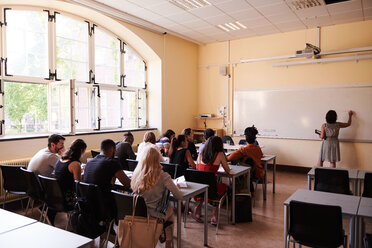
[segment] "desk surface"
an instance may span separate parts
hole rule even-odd
[[[358,172],[358,176],[357,176],[359,180],[363,180],[364,181],[365,174],[368,173],[372,173],[372,171],[368,171],[360,170]]]
[[[315,174],[315,168],[325,169],[342,170],[347,170],[349,173],[349,179],[356,180],[354,179],[358,179],[358,170],[353,169],[341,168],[322,167],[314,167],[308,172],[308,176],[312,176],[312,178]]]
[[[372,218],[372,198],[362,197],[361,198],[361,199],[358,211],[358,216],[363,217],[365,217]]]
[[[26,247],[51,248],[80,247],[87,245],[92,242],[92,239],[87,238],[64,230],[51,226],[38,222],[19,228],[2,234],[0,234],[0,247],[4,247],[21,248]]]
[[[189,199],[190,197],[195,196],[205,191],[206,188],[208,188],[208,185],[191,182],[186,182],[187,184],[187,188],[180,188],[181,193],[182,191],[183,196],[183,200]]]
[[[221,165],[218,171],[217,170],[217,175],[222,176],[229,177],[242,175],[246,173],[251,170],[251,167],[235,165],[229,165],[230,169],[230,173],[229,174],[225,172],[222,166]]]
[[[31,224],[37,222],[37,220],[32,219],[15,213],[1,209],[0,210],[0,234]],[[6,247],[1,245],[0,245],[0,247]]]
[[[289,205],[289,202],[292,200],[300,201],[310,203],[329,205],[334,205],[342,207],[342,213],[350,215],[356,215],[359,207],[360,197],[356,196],[340,194],[331,193],[318,191],[312,191],[304,189],[299,189],[289,197],[284,203],[284,205]]]

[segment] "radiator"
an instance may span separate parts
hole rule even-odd
[[[0,164],[5,165],[23,165],[26,167],[27,167],[31,158],[22,158],[24,159],[6,160],[0,161]],[[5,192],[4,188],[3,187],[3,177],[0,169],[0,197],[1,201],[0,202],[2,203],[4,198]],[[24,196],[17,195],[13,194],[8,194],[7,197],[6,202],[8,202],[18,200],[22,198],[24,198]]]

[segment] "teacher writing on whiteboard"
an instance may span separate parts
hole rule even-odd
[[[334,168],[336,167],[336,162],[340,161],[340,150],[338,137],[340,128],[345,128],[351,126],[353,111],[350,110],[348,113],[349,117],[347,123],[336,122],[337,120],[337,113],[333,110],[329,110],[326,115],[326,122],[321,127],[321,132],[319,136],[323,141],[321,147],[319,159],[318,166],[323,166],[323,162],[326,161],[330,162],[330,166]]]

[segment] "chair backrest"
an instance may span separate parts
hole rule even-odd
[[[123,193],[116,191],[113,190],[111,191],[114,197],[117,209],[117,218],[118,220],[123,219],[127,215],[132,215],[133,207],[133,203],[134,195]],[[147,207],[145,202],[143,198],[142,197],[138,197],[135,214],[137,216],[147,217]]]
[[[222,139],[223,143],[227,143],[227,141],[230,141],[230,145],[234,145],[234,143],[233,139],[229,136],[223,136]]]
[[[241,145],[246,145],[249,143],[244,139],[240,139],[238,144]]]
[[[290,201],[290,220],[289,233],[296,241],[305,246],[318,247],[338,247],[343,244],[344,241],[342,223],[342,212],[340,206],[333,206],[300,202],[298,201]]]
[[[138,163],[138,162],[137,160],[127,159],[126,160],[128,164],[128,170],[130,171],[134,171]]]
[[[84,207],[83,212],[89,213],[90,214],[96,218],[96,220],[106,220],[109,215],[108,216],[109,211],[106,208],[104,203],[105,203],[103,196],[103,194],[98,185],[75,181],[76,189],[77,196],[80,201],[80,203],[84,204],[83,209]]]
[[[42,189],[41,185],[35,173],[24,168],[20,168],[25,177],[27,188],[27,195],[33,199],[35,200],[39,200],[44,201],[44,193]]]
[[[42,175],[38,175],[44,194],[45,201],[49,209],[51,209],[57,212],[61,212],[68,211],[65,202],[64,196],[57,181],[57,179],[43,176]]]
[[[346,170],[333,169],[323,168],[315,168],[315,177],[314,190],[334,193],[345,194],[351,194],[350,190],[349,179],[348,171]]]
[[[20,165],[0,165],[1,171],[2,171],[3,181],[3,188],[9,192],[11,193],[13,192],[17,193],[15,192],[22,193],[20,192],[26,193],[27,189],[26,179],[25,179],[24,175],[20,169],[21,168],[25,168],[25,166]]]
[[[195,183],[206,184],[209,186],[208,189],[208,198],[213,200],[217,200],[218,198],[217,184],[217,180],[215,175],[214,172],[208,171],[203,171],[192,169],[187,169],[185,175],[185,177],[186,181],[195,182]]]
[[[178,164],[169,163],[161,162],[162,167],[163,171],[167,172],[171,177],[173,179],[177,178],[178,176],[177,172],[178,170]]]
[[[91,150],[91,152],[92,158],[93,158],[101,153],[99,151]]]
[[[364,188],[362,196],[365,197],[367,197],[372,198],[372,173],[365,173],[364,184]]]

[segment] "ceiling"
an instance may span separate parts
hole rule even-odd
[[[187,39],[202,44],[250,37],[291,31],[330,25],[368,20],[372,20],[372,0],[350,0],[326,5],[327,0],[205,0],[182,0],[187,3],[192,1],[196,7],[195,1],[208,5],[203,7],[186,10],[179,4],[175,4],[176,0],[72,0],[76,2],[115,16],[116,17],[158,32],[167,32]],[[226,31],[217,26],[226,23],[235,30]]]

